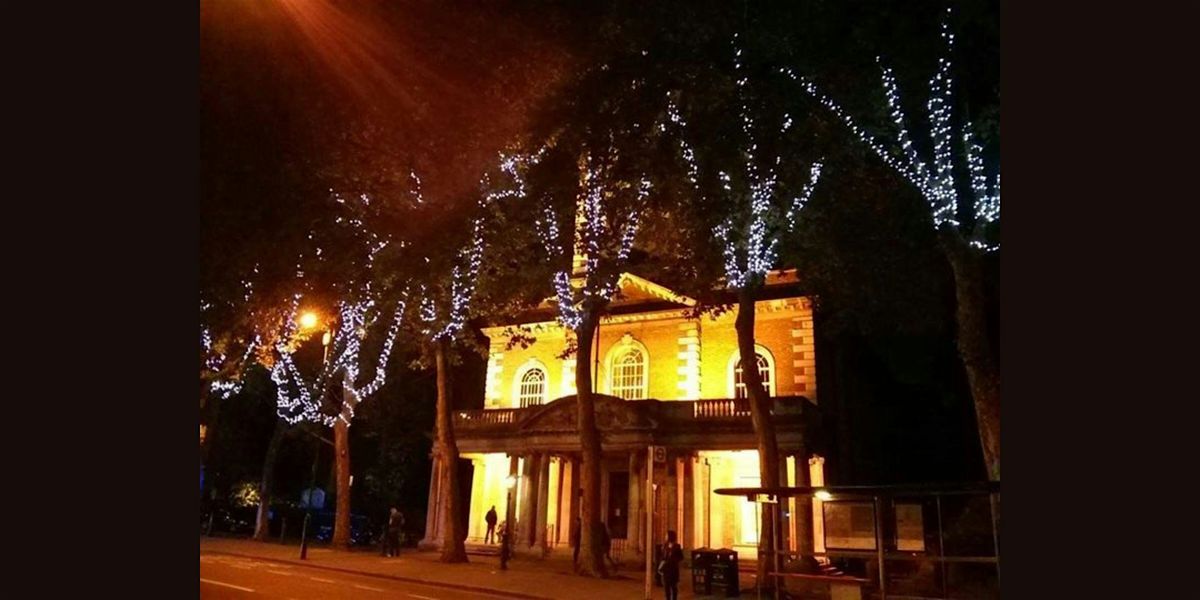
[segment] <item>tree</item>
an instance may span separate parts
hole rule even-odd
[[[473,330],[467,326],[477,304],[476,294],[489,236],[489,217],[494,216],[500,200],[524,195],[524,186],[517,171],[517,159],[502,155],[500,159],[501,179],[508,177],[511,181],[492,181],[490,173],[485,173],[480,182],[479,198],[469,221],[468,241],[461,246],[446,242],[458,225],[453,219],[444,219],[434,227],[439,241],[421,246],[423,256],[417,261],[403,253],[392,253],[398,268],[420,266],[411,276],[420,295],[414,328],[419,331],[426,360],[434,365],[437,389],[434,456],[445,466],[440,471],[441,507],[443,539],[440,560],[450,563],[468,562],[465,547],[466,529],[461,517],[462,511],[456,467],[459,457],[453,424],[451,367],[456,357],[456,344],[472,339]],[[484,301],[495,302],[503,297],[491,294]]]
[[[696,195],[691,203],[705,212],[720,215],[720,221],[712,230],[712,240],[718,243],[724,258],[725,285],[736,291],[737,313],[735,324],[743,379],[748,396],[759,459],[761,485],[769,488],[780,487],[782,470],[775,428],[771,417],[773,401],[768,395],[756,366],[755,321],[756,302],[768,274],[777,261],[777,249],[781,236],[793,230],[798,213],[811,196],[821,173],[822,162],[811,163],[808,181],[790,198],[779,180],[782,156],[778,154],[771,160],[764,157],[767,153],[756,140],[756,122],[748,105],[749,78],[743,69],[742,52],[735,33],[733,70],[741,137],[733,153],[721,158],[719,153],[710,154],[718,164],[716,177],[702,178],[699,158],[687,136],[687,123],[673,100],[668,107],[669,120],[678,134],[679,152]],[[765,581],[774,561],[774,520],[771,511],[763,511],[760,546],[766,549],[758,562],[758,581]],[[792,127],[793,119],[785,114],[778,132],[782,135]],[[713,191],[706,193],[701,180],[715,183]],[[801,536],[801,540],[812,540],[809,533]]]
[[[341,287],[341,299],[337,302],[336,325],[330,329],[325,359],[317,376],[307,381],[293,361],[294,345],[282,342],[275,347],[279,357],[270,373],[277,386],[277,404],[279,416],[290,424],[312,422],[333,428],[336,462],[336,513],[332,543],[334,547],[348,548],[350,541],[350,464],[349,429],[357,405],[373,396],[386,381],[387,364],[407,306],[407,296],[403,291],[391,302],[386,301],[379,286],[372,287],[375,256],[392,241],[368,228],[360,214],[337,219],[351,225],[357,234],[365,260],[360,267]],[[370,341],[378,345],[373,377],[363,385],[359,384],[361,371],[365,370],[364,349]],[[297,319],[291,318],[285,340],[294,340],[298,329]],[[370,208],[370,198],[364,195],[350,208],[362,210]],[[297,293],[292,299],[291,312],[295,316],[303,296]],[[321,257],[322,249],[318,246],[316,256]]]
[[[254,364],[271,365],[270,349],[285,332],[283,323],[288,317],[280,304],[272,301],[271,295],[258,291],[254,280],[261,274],[256,264],[252,273],[240,280],[234,288],[216,286],[203,290],[201,305],[201,326],[200,407],[205,432],[201,444],[201,469],[209,463],[210,453],[219,432],[218,424],[221,405],[242,390],[245,371]],[[269,287],[260,281],[258,287]]]
[[[997,234],[1000,214],[1000,178],[998,169],[993,179],[986,176],[980,147],[970,121],[961,117],[962,109],[956,108],[952,92],[951,60],[954,46],[948,7],[941,34],[946,45],[944,57],[939,58],[937,72],[930,81],[930,96],[927,104],[930,148],[929,157],[923,157],[909,134],[894,74],[890,68],[882,65],[882,83],[889,112],[897,130],[894,147],[887,148],[865,130],[837,103],[821,91],[812,80],[785,69],[785,73],[800,82],[805,91],[832,112],[887,165],[917,189],[928,204],[932,224],[938,233],[939,245],[951,268],[955,284],[957,337],[959,355],[967,374],[989,480],[1000,481],[1000,377],[996,355],[988,332],[983,266],[984,254],[998,250],[998,245],[989,241]],[[971,198],[970,203],[958,201],[963,196]]]
[[[537,153],[523,158],[519,165],[522,170],[542,166],[547,177],[537,191],[543,200],[537,220],[540,238],[551,273],[559,321],[575,336],[577,418],[582,456],[581,551],[577,569],[581,574],[604,577],[608,574],[603,558],[600,495],[602,448],[600,432],[597,426],[592,381],[592,355],[597,325],[613,295],[629,257],[651,187],[648,179],[630,172],[630,165],[622,161],[614,143],[604,147],[591,147],[579,137],[576,144],[564,143],[560,138],[552,140]],[[572,236],[563,236],[564,221],[575,223]]]

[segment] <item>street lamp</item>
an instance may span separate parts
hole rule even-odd
[[[307,532],[311,518],[317,471],[321,446],[319,437],[314,444],[314,460],[311,472],[310,483],[306,505],[306,513],[302,528],[302,535],[300,553],[300,559],[304,561],[307,557]],[[327,330],[322,337],[323,351],[323,359],[322,368],[324,369],[327,362],[329,346],[331,341],[331,333]],[[303,327],[308,317],[312,317],[311,323],[316,324],[316,314],[311,312],[307,312],[299,319]]]
[[[317,326],[319,319],[317,314],[312,311],[305,311],[299,318],[299,323],[302,328],[306,330],[311,330]]]
[[[504,480],[504,485],[506,489],[506,510],[505,525],[502,540],[500,555],[500,570],[506,570],[510,551],[510,540],[512,525],[512,501],[511,497],[512,491],[517,479],[512,475],[508,475]]]

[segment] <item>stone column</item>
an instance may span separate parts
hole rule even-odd
[[[820,512],[819,501],[814,503],[812,497],[799,497],[796,504],[797,551],[803,553],[811,553],[817,550],[817,544],[816,539],[823,539],[823,524],[819,516]],[[824,485],[824,481],[812,481],[810,474],[811,463],[806,452],[796,456],[796,486],[802,486],[815,485],[819,486]],[[824,552],[823,543],[820,551]],[[814,456],[814,460],[822,460]],[[808,532],[807,535],[801,532]]]
[[[568,543],[571,538],[570,536],[578,534],[578,527],[577,520],[580,515],[580,506],[581,500],[579,491],[581,478],[581,459],[576,455],[571,458],[570,514],[569,512]]]
[[[678,541],[682,547],[686,544],[684,535],[685,525],[684,505],[685,499],[685,459],[681,457],[677,457],[675,461],[675,522],[672,526],[677,533]]]
[[[681,510],[682,520],[682,526],[680,532],[680,543],[686,551],[698,547],[695,540],[694,491],[694,462],[692,457],[688,457],[682,460],[683,473],[682,482],[682,506]]]
[[[563,493],[564,489],[570,489],[565,484],[564,479],[566,475],[565,462],[560,456],[556,461],[558,473],[556,489],[552,492],[556,494],[554,522],[555,528],[553,539],[553,543],[557,545],[562,543],[563,520],[564,516],[569,514],[569,509],[564,511],[564,502]]]
[[[695,548],[709,547],[708,535],[708,510],[709,500],[707,496],[707,469],[703,459],[697,456],[692,459],[691,473],[693,496],[692,504],[693,518],[693,543]]]
[[[520,459],[519,495],[516,536],[514,536],[514,547],[527,546],[532,544],[531,532],[534,528],[533,503],[536,498],[536,493],[534,477],[534,469],[535,455],[527,454]]]
[[[546,545],[546,531],[548,522],[549,496],[550,462],[550,456],[543,453],[539,455],[538,462],[536,510],[534,544],[539,547]]]
[[[525,529],[523,537],[528,547],[532,547],[536,544],[538,531],[539,514],[544,511],[544,502],[540,501],[540,491],[543,484],[542,478],[543,466],[545,455],[541,453],[532,455],[532,463],[529,468],[530,477],[528,494],[529,516],[528,525]]]
[[[787,547],[790,552],[797,552],[797,526],[798,522],[796,514],[800,499],[796,496],[786,499],[788,516],[784,518],[783,528],[787,536]],[[785,458],[785,485],[794,487],[798,485],[797,470],[804,460],[798,455],[790,455]]]
[[[639,455],[644,453],[634,451],[629,453],[629,479],[626,548],[635,553],[640,553],[641,527],[641,520],[640,493],[644,483],[638,473]]]
[[[517,491],[514,484],[514,488],[509,488],[505,487],[505,506],[500,521],[505,523],[509,543],[515,547],[516,539],[512,534],[512,529],[515,519],[515,505],[516,500],[515,495]],[[519,474],[518,468],[519,462],[519,458],[517,455],[509,454],[509,462],[508,477],[517,478]],[[502,545],[504,541],[502,537],[499,541]]]

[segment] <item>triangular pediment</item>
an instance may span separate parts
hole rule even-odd
[[[595,406],[597,427],[602,431],[651,429],[656,425],[637,405],[613,396],[598,394],[593,394]],[[554,433],[577,432],[578,409],[575,395],[570,395],[555,400],[543,406],[523,421],[520,427],[524,432]]]
[[[660,302],[664,301],[674,303],[683,306],[691,307],[696,305],[696,300],[678,293],[666,287],[631,273],[626,272],[621,275],[618,284],[620,298],[614,302],[622,304],[628,303],[632,304],[646,302]]]
[[[675,304],[681,307],[693,307],[697,304],[695,299],[678,293],[664,286],[628,272],[623,272],[618,282],[617,291],[611,303],[612,306],[629,306],[641,304],[660,304],[665,302]],[[557,301],[556,297],[549,297],[542,301],[538,309],[551,309],[556,305]],[[582,278],[577,276],[571,280],[572,287],[582,286]]]

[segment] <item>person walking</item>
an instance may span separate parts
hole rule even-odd
[[[667,540],[663,547],[662,557],[658,566],[658,572],[661,576],[666,600],[679,600],[678,586],[680,575],[680,563],[683,559],[682,547],[676,542],[676,531],[667,531]]]
[[[494,504],[485,515],[485,520],[487,527],[485,538],[485,544],[490,544],[495,543],[496,539],[495,530],[498,518]]]
[[[390,513],[387,527],[386,546],[385,556],[399,556],[400,536],[404,523],[404,519],[402,514],[396,507],[392,507]]]

